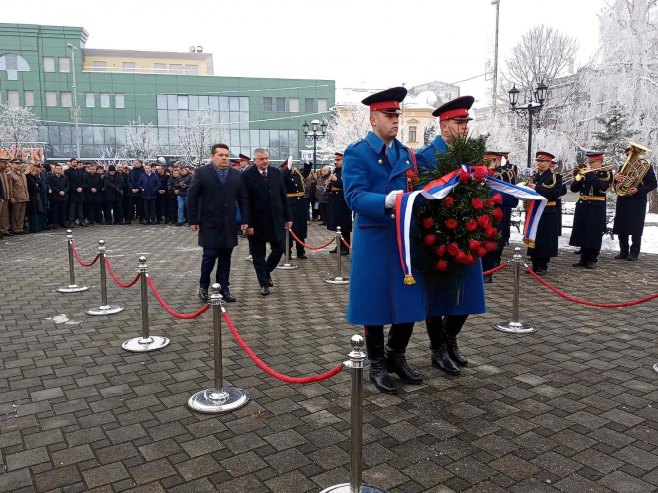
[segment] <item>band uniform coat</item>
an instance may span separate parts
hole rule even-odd
[[[616,212],[614,220],[613,233],[619,235],[642,235],[643,233],[646,212],[647,198],[648,193],[656,189],[657,185],[656,175],[651,165],[638,185],[636,194],[629,196],[617,196],[616,207]]]
[[[528,247],[527,252],[528,256],[542,258],[558,256],[558,237],[560,233],[560,212],[557,205],[557,201],[562,193],[562,176],[548,169],[543,172],[537,172],[532,177],[532,181],[535,185],[535,191],[540,195],[546,198],[547,202],[544,209],[538,225],[537,230],[534,247]]]
[[[606,231],[606,193],[612,183],[612,173],[608,171],[594,171],[584,174],[584,178],[580,181],[573,180],[569,189],[573,192],[580,192],[579,199],[576,204],[572,232],[569,243],[570,245],[597,250],[601,248],[603,235]]]
[[[296,169],[289,168],[282,170],[282,174],[286,190],[288,204],[292,215],[293,227],[290,229],[301,239],[307,238],[307,222],[309,218],[309,207],[307,197],[306,199],[305,179],[310,173],[312,164],[304,164],[304,168],[301,173]]]
[[[327,182],[329,190],[329,207],[327,225],[327,230],[336,231],[339,226],[342,232],[352,232],[352,212],[345,201],[344,190],[344,186],[342,176],[342,167],[335,169],[336,180]]]

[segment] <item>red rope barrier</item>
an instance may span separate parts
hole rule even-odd
[[[108,272],[117,285],[123,288],[129,288],[133,286],[139,280],[140,274],[138,273],[134,279],[128,283],[124,283],[118,279],[113,270],[106,256],[105,260],[105,264],[107,268]]]
[[[510,264],[507,263],[506,263],[499,265],[499,266],[484,272],[483,273],[484,276],[491,275],[505,268]]]
[[[258,366],[269,375],[284,382],[294,384],[306,384],[318,382],[330,379],[342,371],[343,365],[341,364],[330,370],[322,374],[309,377],[292,377],[279,373],[272,369],[260,359],[240,336],[229,315],[222,305],[222,310],[224,318],[232,334],[238,343]]]
[[[291,228],[289,232],[295,241],[304,247],[310,250],[320,250],[325,248],[335,241],[335,238],[332,238],[330,241],[323,245],[318,247],[315,247],[308,245],[298,238]]]
[[[209,309],[209,305],[204,306],[195,312],[191,314],[184,314],[176,312],[165,302],[155,287],[152,279],[147,274],[147,282],[151,290],[158,301],[163,308],[171,315],[176,318],[183,319],[193,319],[198,317]]]
[[[561,297],[565,299],[582,305],[600,308],[619,308],[632,306],[644,303],[652,300],[658,298],[658,293],[636,300],[630,302],[612,303],[597,303],[584,300],[568,295],[550,284],[539,276],[526,265],[526,269],[528,273],[542,284]]]
[[[352,247],[346,242],[344,238],[341,237],[341,240],[344,245],[351,251],[352,249]]]
[[[72,250],[74,256],[81,266],[88,268],[92,267],[98,260],[100,258],[100,254],[97,254],[95,258],[89,263],[86,263],[82,260],[73,244],[71,244],[70,247]]]

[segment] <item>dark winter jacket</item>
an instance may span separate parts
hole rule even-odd
[[[140,191],[136,192],[132,192],[133,189],[140,189],[138,183],[140,176],[144,174],[144,168],[142,167],[138,168],[134,167],[128,172],[128,186],[131,196],[135,197],[139,197],[141,193]]]
[[[41,188],[41,182],[38,176],[35,176],[31,174],[26,175],[28,193],[29,195],[29,201],[27,205],[27,214],[44,213],[44,205],[42,201]]]
[[[103,192],[105,201],[110,202],[115,202],[121,200],[124,192],[123,189],[123,178],[120,173],[116,172],[113,175],[108,172],[103,179]]]
[[[84,200],[87,203],[103,203],[102,185],[103,187],[102,179],[102,175],[95,173],[85,172],[83,178]],[[92,189],[96,190],[95,193]]]
[[[62,174],[58,175],[53,174],[49,176],[49,181],[48,185],[50,190],[49,197],[50,202],[60,203],[62,202],[66,202],[68,198],[69,189],[69,185],[68,180],[66,176]],[[64,192],[64,195],[60,195],[59,191],[60,192]]]
[[[82,169],[78,169],[68,168],[64,173],[68,180],[69,186],[69,198],[71,202],[77,202],[75,203],[83,202],[84,200],[83,178],[84,172]],[[80,193],[76,190],[80,187]]]
[[[160,179],[154,171],[150,175],[143,173],[139,178],[137,183],[139,190],[140,188],[142,198],[148,200],[156,198],[158,191],[161,185]]]
[[[169,181],[168,185],[170,189],[176,196],[185,197],[187,196],[187,192],[189,188],[191,181],[191,177],[189,174],[185,176],[171,177]]]

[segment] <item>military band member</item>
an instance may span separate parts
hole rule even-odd
[[[365,138],[350,145],[345,152],[342,176],[346,203],[356,214],[354,235],[352,245],[351,280],[346,318],[352,324],[364,325],[367,351],[371,362],[370,379],[381,392],[397,394],[397,384],[390,378],[389,371],[398,375],[403,381],[419,385],[422,381],[419,373],[408,366],[405,355],[415,322],[425,317],[425,290],[423,277],[414,271],[415,284],[407,285],[399,258],[395,219],[391,217],[395,206],[396,197],[407,188],[406,172],[413,168],[412,157],[408,148],[396,139],[399,127],[400,103],[408,93],[404,87],[397,87],[371,95],[361,102],[370,108],[370,124],[372,129]],[[384,327],[391,323],[386,346],[384,342]]]
[[[335,152],[335,167],[334,173],[330,176],[328,184],[329,192],[329,204],[327,222],[327,229],[331,231],[336,231],[340,226],[343,237],[348,244],[351,244],[352,218],[352,212],[345,201],[342,176],[343,156],[343,152]],[[341,255],[349,255],[349,249],[343,244],[337,246],[329,253],[336,253],[338,248]]]
[[[641,248],[641,238],[643,233],[647,200],[647,195],[657,188],[656,176],[652,166],[649,167],[637,186],[630,189],[627,195],[617,197],[613,231],[618,236],[620,252],[614,259],[625,259],[631,261],[637,261]],[[625,176],[619,173],[614,176],[615,185]],[[629,250],[629,236],[631,236],[632,244]],[[626,148],[626,154],[630,154],[631,148]]]
[[[601,152],[591,151],[586,153],[587,165],[572,182],[570,188],[571,192],[579,192],[579,199],[576,204],[572,232],[569,245],[580,247],[580,260],[572,265],[575,267],[584,267],[590,269],[595,269],[602,242],[602,237],[606,230],[606,193],[613,181],[612,172],[600,170],[605,155]]]
[[[541,277],[547,273],[550,257],[558,257],[559,214],[556,200],[562,195],[562,175],[553,172],[550,167],[555,157],[552,153],[544,151],[537,151],[535,163],[538,171],[532,176],[531,183],[527,184],[528,188],[534,189],[540,195],[548,199],[538,225],[534,245],[529,245],[527,252],[532,261],[532,270]]]
[[[307,223],[309,215],[309,209],[308,202],[305,196],[305,180],[311,170],[311,164],[305,164],[301,174],[295,165],[286,161],[281,167],[288,203],[292,214],[293,226],[292,230],[300,240],[305,241],[307,234]],[[307,259],[304,246],[300,243],[295,241],[291,235],[289,235],[289,241],[287,246],[288,256],[291,257],[293,241],[296,245],[297,259]]]

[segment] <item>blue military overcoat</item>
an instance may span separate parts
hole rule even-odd
[[[479,314],[486,312],[485,296],[481,258],[475,264],[463,266],[456,280],[426,280],[427,286],[427,316],[431,317],[438,316]],[[447,145],[439,135],[431,143],[419,150],[416,154],[417,163],[420,173],[424,169],[434,169],[436,165],[436,153],[447,153]]]
[[[385,199],[388,193],[395,190],[406,190],[407,180],[405,172],[413,167],[409,150],[395,139],[390,150],[374,132],[369,132],[365,138],[349,146],[345,152],[342,176],[346,203],[356,214],[354,226],[350,287],[346,318],[349,323],[364,325],[378,325],[413,322],[424,320],[426,311],[424,277],[419,273],[413,272],[416,284],[404,285],[404,276],[398,251],[396,227],[393,211],[385,208]]]

